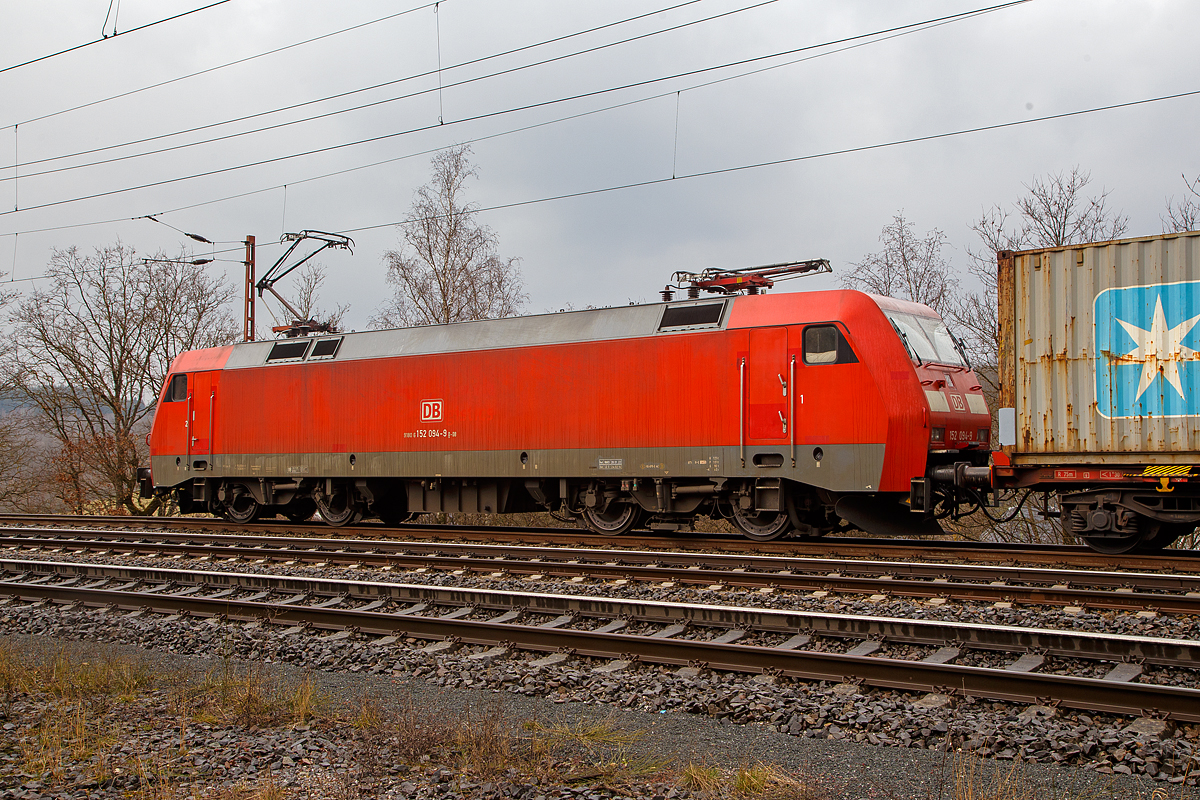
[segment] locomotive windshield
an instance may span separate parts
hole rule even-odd
[[[913,357],[922,362],[930,362],[955,366],[967,366],[963,353],[943,321],[937,318],[920,316],[885,309],[885,314],[890,320]]]

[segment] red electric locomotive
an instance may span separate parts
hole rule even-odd
[[[501,513],[541,509],[566,510],[593,532],[616,535],[637,526],[676,530],[701,513],[725,516],[750,539],[768,540],[791,534],[812,536],[847,527],[894,534],[939,531],[934,518],[979,495],[969,484],[988,485],[990,414],[962,347],[926,306],[845,290],[774,294],[738,294],[772,284],[758,271],[693,278],[687,300],[457,324],[252,342],[180,354],[163,388],[150,437],[151,468],[144,477],[144,491],[175,492],[183,512],[206,510],[244,523],[264,514],[306,519],[316,510],[328,524],[343,525],[371,515],[393,524],[425,511]],[[722,294],[700,299],[698,287]]]

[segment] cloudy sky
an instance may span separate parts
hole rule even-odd
[[[53,248],[102,246],[120,239],[145,254],[191,246],[236,280],[241,270],[236,242],[253,233],[260,243],[260,271],[280,254],[279,235],[304,228],[351,232],[356,252],[322,255],[329,272],[325,301],[351,305],[347,325],[362,328],[386,292],[382,254],[399,242],[393,223],[403,218],[437,148],[469,141],[480,177],[469,186],[505,256],[519,256],[532,311],[653,300],[672,272],[823,257],[833,261],[835,275],[788,283],[787,289],[826,288],[878,246],[879,231],[901,209],[921,232],[937,227],[949,236],[949,261],[966,272],[969,225],[983,207],[1015,200],[1034,177],[1081,166],[1129,219],[1129,235],[1159,234],[1166,198],[1186,192],[1181,173],[1200,174],[1200,94],[1045,121],[1039,118],[1200,90],[1195,44],[1200,8],[1195,0],[1035,0],[973,15],[989,2],[892,0],[445,0],[437,5],[366,0],[232,0],[168,21],[214,0],[40,0],[0,4],[0,269],[20,292],[37,286]],[[210,249],[142,216],[225,243]],[[893,145],[889,143],[1023,121],[998,129]]]

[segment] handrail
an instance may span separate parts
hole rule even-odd
[[[739,359],[739,445],[741,462],[741,466],[745,468],[745,362],[745,358]]]
[[[794,469],[796,465],[796,429],[797,425],[796,414],[796,393],[795,378],[796,356],[792,354],[789,365],[789,382],[790,396],[789,400],[790,410],[790,424],[791,464]]]

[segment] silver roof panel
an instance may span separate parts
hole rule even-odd
[[[334,361],[495,349],[656,336],[663,311],[668,305],[693,305],[696,301],[678,303],[629,306],[470,322],[341,334],[344,339]],[[264,366],[273,345],[280,339],[237,344],[223,368],[234,369]],[[724,329],[730,314],[727,309],[713,330]],[[719,298],[707,302],[729,302]]]

